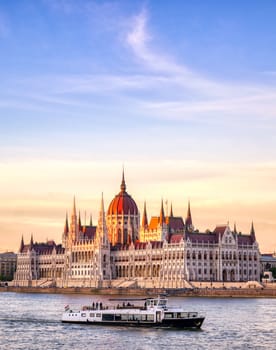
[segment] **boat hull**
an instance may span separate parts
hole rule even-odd
[[[87,321],[73,320],[62,320],[63,323],[87,324],[91,325],[100,326],[109,326],[132,327],[136,327],[159,328],[170,328],[187,329],[191,328],[196,329],[200,329],[202,324],[204,320],[204,317],[200,317],[196,318],[177,319],[173,320],[164,320],[161,322],[142,322],[136,321],[126,322],[116,321],[118,322],[110,321],[93,321],[85,320]]]

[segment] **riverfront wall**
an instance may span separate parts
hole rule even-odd
[[[0,292],[36,293],[71,294],[97,295],[138,296],[155,296],[159,294],[167,294],[168,296],[191,297],[225,297],[248,298],[264,297],[269,298],[276,298],[276,284],[267,286],[259,287],[250,286],[238,288],[225,286],[221,288],[208,288],[208,287],[189,289],[175,289],[153,288],[87,288],[75,287],[67,288],[47,287],[43,288],[39,287],[22,287],[6,286],[0,288]]]

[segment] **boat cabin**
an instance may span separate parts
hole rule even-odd
[[[166,309],[167,307],[167,303],[168,299],[162,298],[149,298],[148,300],[147,298],[145,305],[146,303],[146,308],[149,309],[157,308]]]

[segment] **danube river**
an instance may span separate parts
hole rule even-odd
[[[69,304],[72,308],[97,302],[109,303],[109,297],[80,295],[71,295],[8,293],[2,292],[0,296],[0,349],[22,349],[26,350],[39,349],[47,350],[59,349],[82,350],[89,349],[106,350],[159,349],[270,349],[276,349],[276,299],[206,298],[187,298],[173,297],[169,298],[169,303],[173,305],[183,305],[187,311],[202,311],[207,315],[201,330],[144,329],[107,327],[101,326],[62,324],[60,318],[65,305]]]

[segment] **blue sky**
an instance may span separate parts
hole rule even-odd
[[[28,0],[22,1],[0,1],[0,163],[2,171],[2,203],[3,209],[2,230],[12,232],[7,219],[27,221],[23,231],[45,232],[41,216],[31,210],[25,215],[26,197],[40,199],[49,208],[48,193],[60,193],[55,199],[72,197],[74,193],[85,196],[87,192],[106,190],[108,202],[116,190],[123,162],[132,184],[130,192],[142,202],[147,197],[152,198],[153,212],[159,204],[161,196],[175,197],[176,203],[180,203],[176,190],[171,190],[176,184],[183,189],[183,203],[189,197],[194,198],[201,227],[217,224],[215,218],[206,222],[209,216],[199,215],[206,209],[201,203],[215,200],[219,208],[224,208],[218,219],[233,221],[240,217],[242,230],[250,226],[250,221],[255,218],[258,228],[271,236],[276,224],[272,212],[276,210],[273,184],[276,178],[276,145],[275,136],[276,116],[275,19],[276,5],[275,1],[173,1],[118,1]],[[50,213],[54,216],[66,210],[63,202]],[[51,228],[54,236],[59,238],[57,216]],[[261,202],[262,208],[269,208],[269,214],[256,209]],[[65,165],[58,170],[62,176],[58,177],[55,171],[61,164]],[[78,166],[83,170],[78,174],[72,169]],[[14,198],[21,201],[15,211]],[[12,234],[17,239],[18,225]],[[239,210],[239,205],[243,205],[243,216]],[[38,220],[31,226],[34,216]],[[78,185],[85,182],[85,189]],[[139,182],[148,188],[139,187]],[[88,173],[84,180],[83,173]]]

